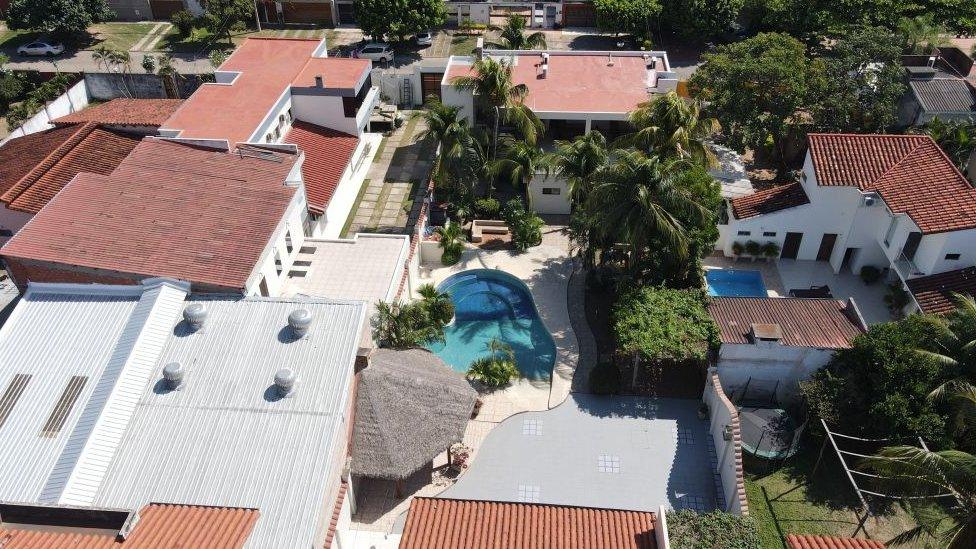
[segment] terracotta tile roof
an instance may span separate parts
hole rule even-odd
[[[128,126],[159,126],[169,118],[179,107],[184,101],[179,99],[139,99],[119,98],[93,106],[51,121],[56,125],[74,124],[88,122],[94,122],[107,125]]]
[[[731,344],[742,344],[751,343],[750,334],[752,324],[779,323],[783,334],[781,341],[783,345],[834,349],[850,347],[852,339],[865,331],[848,305],[841,301],[829,299],[739,297],[714,297],[708,307],[709,313],[718,326],[722,343]]]
[[[305,154],[302,170],[308,201],[309,209],[317,213],[322,213],[326,209],[359,142],[358,137],[331,129],[296,120],[284,141],[298,146]]]
[[[127,538],[121,541],[113,534],[89,534],[20,529],[0,529],[0,547],[7,549],[117,549],[179,549],[191,547],[202,549],[236,549],[243,546],[260,514],[254,509],[194,506],[190,505],[149,504],[140,511],[138,521]]]
[[[39,164],[83,129],[76,127],[63,127],[43,131],[12,139],[0,147],[0,194],[11,188]]]
[[[0,250],[3,256],[149,276],[167,276],[201,284],[242,289],[298,189],[283,184],[297,157],[281,152],[280,163],[148,138],[141,142],[111,175],[80,174]]]
[[[924,313],[939,314],[951,312],[956,306],[953,296],[954,293],[967,294],[976,296],[976,267],[968,267],[966,268],[907,280],[907,286]]]
[[[527,549],[655,549],[656,545],[654,528],[656,520],[655,513],[566,506],[417,497],[411,503],[399,549],[482,549],[508,547]]]
[[[885,545],[878,541],[859,538],[843,538],[828,536],[805,535],[789,534],[786,539],[790,549],[885,549]]]
[[[354,89],[364,75],[371,67],[371,63],[369,59],[347,58],[309,58],[301,70],[292,81],[292,85],[300,87],[315,87],[315,76],[319,75],[323,76],[325,88],[334,89]]]
[[[809,134],[810,152],[818,184],[822,186],[854,186],[863,191],[878,193],[892,212],[908,214],[924,234],[976,228],[976,191],[934,141],[929,136],[905,135]]]
[[[792,183],[757,192],[753,194],[733,199],[731,202],[733,214],[736,219],[743,219],[757,216],[807,204],[810,202],[800,183]]]
[[[139,143],[141,138],[100,128],[94,122],[71,127],[75,132],[59,146],[38,162],[22,177],[7,188],[0,196],[0,201],[8,205],[10,209],[35,214],[39,211],[79,173],[108,174],[115,170],[118,166]],[[27,158],[9,159],[13,163],[24,163],[34,160],[28,156]]]

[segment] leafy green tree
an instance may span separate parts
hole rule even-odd
[[[594,0],[593,2],[596,13],[596,21],[598,28],[604,31],[619,34],[628,34],[639,37],[645,37],[649,35],[653,23],[662,10],[661,4],[656,0]]]
[[[623,293],[612,309],[613,330],[618,342],[618,347],[623,353],[639,355],[644,361],[705,361],[711,349],[717,348],[719,341],[719,330],[707,311],[707,297],[702,289],[679,290],[645,286],[635,286]]]
[[[522,200],[517,197],[507,202],[501,214],[512,236],[512,243],[517,251],[524,251],[531,247],[541,244],[542,240],[542,229],[544,222],[534,211],[526,207]]]
[[[814,413],[842,432],[873,437],[890,438],[921,436],[927,442],[941,448],[953,447],[948,413],[927,398],[933,387],[957,376],[953,370],[932,357],[921,356],[917,351],[918,342],[939,340],[943,332],[923,315],[912,315],[900,321],[873,325],[867,332],[855,338],[851,348],[838,351],[827,365],[801,386]]]
[[[696,101],[687,101],[672,91],[653,100],[640,104],[629,116],[630,123],[637,131],[621,138],[619,144],[634,147],[646,154],[652,154],[667,158],[693,160],[704,165],[711,165],[715,158],[704,141],[718,130],[718,125],[716,120],[702,116],[700,103]]]
[[[46,32],[66,41],[75,41],[86,36],[88,27],[94,24],[110,20],[115,14],[110,8],[106,0],[12,0],[8,8],[6,20],[8,27],[13,30],[24,29]]]
[[[570,198],[574,206],[584,203],[593,185],[593,177],[598,171],[606,166],[609,156],[606,140],[602,133],[596,130],[592,130],[588,133],[577,137],[571,141],[556,140],[554,152],[550,153],[544,164],[547,171],[566,179]]]
[[[670,544],[673,549],[698,549],[707,548],[738,549],[755,549],[761,546],[757,524],[753,518],[719,511],[701,513],[688,509],[667,512],[668,531]]]
[[[252,0],[207,0],[206,5],[206,21],[208,30],[215,36],[225,38],[228,44],[232,44],[232,30],[238,26],[245,25],[253,19],[255,6]]]
[[[801,127],[802,111],[809,108],[821,96],[824,85],[825,69],[823,61],[810,59],[803,44],[789,35],[776,33],[764,33],[743,41],[719,47],[717,53],[705,55],[703,64],[691,78],[690,85],[694,95],[708,105],[709,113],[719,120],[725,134],[735,147],[749,146],[754,149],[764,148],[769,140],[772,144],[772,153],[781,171],[787,168],[789,139]]]
[[[967,168],[971,156],[976,149],[976,122],[950,121],[945,121],[935,118],[921,129],[936,141],[936,142],[961,171]]]
[[[699,38],[716,36],[731,29],[736,22],[745,3],[745,0],[663,0],[664,6],[662,17],[666,25],[673,31],[682,36]]]
[[[818,130],[826,132],[879,133],[890,130],[897,122],[899,101],[905,91],[904,70],[900,61],[902,50],[899,38],[890,31],[880,27],[860,27],[851,29],[849,33],[815,55],[823,59],[826,66],[824,89],[812,106],[813,116]]]
[[[402,41],[406,36],[442,25],[446,19],[446,12],[443,0],[355,0],[354,5],[358,23],[364,34],[380,41],[386,36]]]
[[[543,49],[547,48],[545,36],[542,32],[533,32],[526,35],[527,22],[525,17],[520,14],[512,14],[509,15],[504,26],[500,28],[500,41],[487,43],[493,48],[507,50],[529,50],[538,48]]]
[[[957,450],[948,450],[935,452],[912,446],[895,446],[885,448],[876,455],[861,462],[860,468],[892,480],[884,481],[890,492],[905,497],[905,505],[916,521],[917,526],[895,537],[890,544],[905,544],[919,541],[927,536],[936,540],[939,546],[948,549],[960,549],[971,548],[976,535],[976,456]],[[933,497],[947,495],[951,497]]]
[[[946,38],[947,30],[944,25],[937,23],[933,13],[912,17],[903,17],[899,19],[896,28],[903,41],[902,46],[906,52],[914,54],[929,54],[938,47],[946,44]]]

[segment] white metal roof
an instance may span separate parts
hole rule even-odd
[[[312,547],[331,509],[327,491],[338,481],[336,453],[346,451],[336,443],[348,402],[356,351],[367,308],[363,302],[222,298],[193,299],[205,303],[209,313],[202,329],[192,334],[182,324],[172,326],[172,331],[94,503],[133,509],[152,501],[259,508],[260,517],[247,543],[252,547]],[[299,307],[309,310],[315,316],[308,337],[294,341],[287,325],[287,315]],[[275,371],[288,366],[299,377],[292,397],[278,398],[272,383]],[[168,391],[160,376],[164,364],[180,361],[186,371],[183,389]]]

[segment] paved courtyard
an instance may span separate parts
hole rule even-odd
[[[494,428],[484,441],[472,466],[455,484],[442,493],[442,497],[556,504],[653,511],[660,505],[706,511],[716,508],[716,483],[707,421],[697,418],[698,401],[666,398],[620,397],[574,394],[561,405],[548,411],[528,412],[511,417]]]

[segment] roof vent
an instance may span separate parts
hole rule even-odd
[[[612,56],[612,52],[608,52],[608,59],[607,66],[614,66],[614,61]]]
[[[315,87],[319,88],[323,88],[324,86],[324,80],[322,75],[315,75],[314,79],[315,83]]]
[[[176,390],[180,388],[183,382],[185,371],[180,362],[170,362],[164,366],[162,374],[167,386],[171,390]]]
[[[289,314],[288,319],[288,324],[292,330],[296,338],[301,338],[306,335],[312,321],[312,314],[306,309],[297,309]]]
[[[207,311],[205,305],[201,303],[193,303],[185,307],[183,314],[184,319],[193,331],[198,331],[203,325],[207,317]]]
[[[296,380],[296,375],[294,371],[288,368],[284,368],[277,371],[274,377],[274,384],[280,397],[285,397],[291,394],[293,391]]]
[[[751,334],[754,342],[776,342],[782,339],[783,333],[780,325],[776,323],[753,323],[751,326]]]

